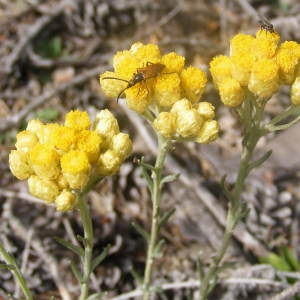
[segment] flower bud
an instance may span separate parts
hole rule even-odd
[[[195,137],[198,133],[204,121],[196,109],[189,109],[191,110],[187,110],[181,111],[177,113],[176,124],[176,132],[181,136],[184,138],[191,138]]]
[[[209,120],[213,119],[215,116],[215,108],[211,103],[207,102],[200,102],[197,106],[197,110],[199,113],[204,119]]]
[[[36,176],[37,175],[32,175],[28,180],[28,182],[29,192],[34,196],[44,200],[49,203],[50,203],[54,202],[59,193],[59,189],[57,185],[54,181]]]
[[[293,84],[292,83],[291,92],[291,100],[294,105],[300,105],[300,77],[297,77]]]
[[[114,151],[112,150],[107,150],[107,151],[100,155],[98,162],[97,169],[97,171],[98,175],[103,176],[112,175],[116,173],[119,169],[121,162],[120,155]]]
[[[161,112],[154,121],[153,124],[154,129],[165,138],[170,139],[175,135],[176,131],[176,116],[174,113],[170,112]]]
[[[221,99],[221,100],[224,104],[225,105],[231,107],[236,107],[240,105],[243,102],[244,98],[244,89],[243,89],[238,81],[232,78],[228,78],[222,82],[219,86],[219,91]]]
[[[28,161],[28,155],[25,153],[21,151],[17,150],[12,150],[9,155],[9,165],[10,169],[14,176],[18,178],[19,180],[23,180],[29,178],[33,173],[33,171]]]
[[[38,142],[37,136],[32,132],[30,131],[25,130],[18,133],[16,139],[16,143],[15,145],[17,149],[25,153],[29,152],[32,147]]]
[[[199,132],[197,137],[196,137],[195,141],[199,143],[209,143],[213,141],[218,137],[219,127],[218,122],[215,120],[209,120],[204,122]]]
[[[119,156],[122,158],[120,159],[125,159],[130,153],[132,150],[132,143],[130,138],[128,134],[121,132],[114,136],[113,137],[112,142],[111,147],[112,145],[112,150],[119,154]]]
[[[68,190],[63,190],[58,196],[55,200],[56,207],[58,211],[66,211],[71,210],[74,208],[76,201],[76,197],[73,193]]]

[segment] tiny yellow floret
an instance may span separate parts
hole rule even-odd
[[[73,110],[75,111],[71,111],[66,115],[65,120],[65,126],[68,127],[78,130],[89,129],[91,125],[91,122],[88,113],[85,111]]]

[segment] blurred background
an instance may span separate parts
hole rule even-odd
[[[266,18],[280,34],[282,39],[300,41],[300,3],[296,0],[258,1],[236,0],[232,1],[184,0],[112,0],[108,1],[94,0],[0,0],[0,231],[1,242],[17,259],[38,299],[76,299],[79,289],[70,269],[70,261],[74,259],[71,253],[53,240],[55,236],[71,240],[81,231],[77,212],[59,213],[28,194],[26,182],[17,181],[8,170],[8,152],[14,148],[15,136],[18,131],[25,129],[28,119],[38,118],[46,122],[60,122],[68,111],[74,109],[87,110],[92,117],[101,109],[108,108],[118,117],[121,130],[130,134],[134,140],[134,152],[122,167],[118,176],[105,179],[89,195],[95,228],[95,252],[99,253],[108,243],[112,245],[109,256],[95,271],[92,281],[92,289],[108,291],[107,300],[135,288],[138,284],[131,270],[142,275],[144,265],[146,244],[131,225],[133,221],[149,229],[151,209],[147,188],[139,168],[134,162],[134,158],[144,156],[146,161],[153,162],[155,158],[155,140],[150,128],[136,113],[127,110],[122,100],[108,99],[101,91],[98,80],[99,74],[112,68],[112,58],[116,51],[127,49],[135,42],[158,43],[162,53],[174,51],[186,57],[186,65],[192,64],[208,72],[208,63],[217,54],[228,54],[230,37],[239,32],[253,34],[260,28],[259,20]],[[217,105],[217,115],[221,128],[220,138],[212,145],[200,146],[193,143],[180,144],[171,154],[167,163],[167,171],[181,174],[176,184],[170,184],[164,189],[163,208],[176,207],[176,212],[162,232],[166,245],[154,274],[156,284],[186,281],[197,277],[196,261],[200,250],[204,262],[208,262],[218,245],[223,232],[226,218],[226,202],[219,186],[219,179],[226,173],[229,184],[234,182],[241,148],[241,126],[232,112],[220,105],[218,96],[212,84],[208,83],[203,99]],[[296,125],[288,131],[263,138],[259,145],[261,151],[272,149],[274,154],[265,165],[251,174],[243,196],[249,202],[250,214],[236,231],[226,259],[234,264],[233,277],[278,279],[278,274],[287,282],[286,276],[276,271],[300,271],[300,242],[300,158],[299,154],[300,126]],[[266,285],[221,284],[211,299],[268,299],[278,288]],[[289,89],[284,87],[267,104],[266,121],[289,105]],[[20,298],[20,294],[10,272],[0,269],[0,299],[6,299],[8,292]],[[175,289],[159,294],[156,299],[198,299],[195,289]],[[269,251],[276,253],[283,263],[273,269],[260,264]],[[292,254],[298,263],[288,264],[285,253]],[[281,270],[285,262],[286,270]]]

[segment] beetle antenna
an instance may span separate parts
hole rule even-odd
[[[110,77],[104,77],[100,79],[112,79],[121,81],[125,82],[129,84],[130,82],[128,80],[120,79],[122,78]]]
[[[119,100],[119,99],[125,90],[129,88],[127,87],[125,88],[118,94],[117,99],[117,104]]]

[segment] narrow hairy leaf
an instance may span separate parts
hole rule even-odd
[[[77,254],[78,256],[83,257],[84,255],[84,250],[79,246],[75,245],[70,242],[65,240],[58,237],[54,237],[55,241],[56,241],[65,247]]]
[[[109,252],[109,250],[111,247],[111,245],[107,245],[100,254],[93,259],[92,264],[92,271],[106,258]]]

